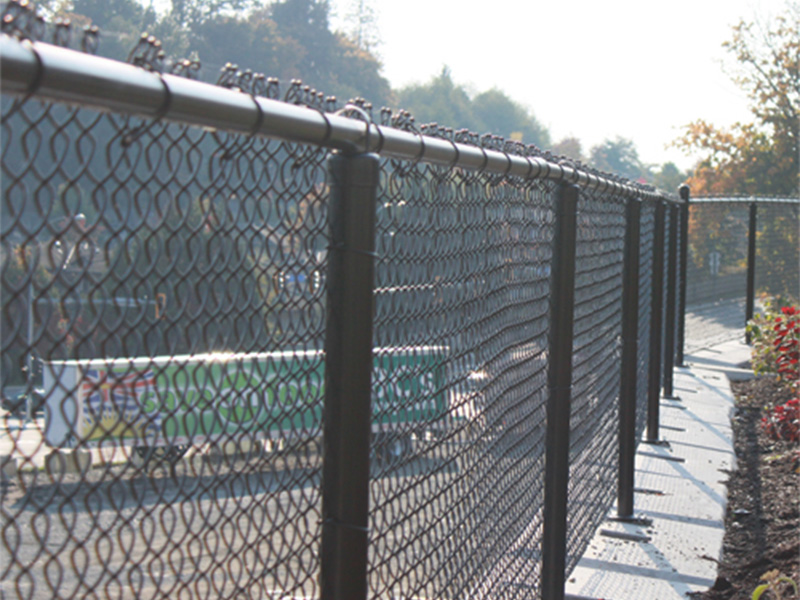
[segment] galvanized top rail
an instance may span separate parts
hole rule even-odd
[[[531,179],[535,178],[571,182],[586,188],[608,191],[623,197],[680,202],[677,196],[628,181],[615,181],[571,165],[552,162],[541,157],[516,155],[367,122],[368,115],[357,107],[347,107],[337,114],[295,105],[173,75],[152,72],[140,67],[40,42],[20,41],[7,35],[0,35],[1,82],[5,93],[76,104],[102,111],[111,111],[153,119],[316,145],[346,152],[375,152],[384,156]],[[345,116],[360,113],[361,120]]]

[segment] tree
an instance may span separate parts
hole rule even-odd
[[[335,67],[329,75],[329,83],[324,84],[330,86],[322,89],[329,90],[343,100],[347,100],[362,96],[377,107],[394,104],[394,94],[388,82],[380,73],[381,63],[374,54],[356,45],[356,43],[343,34],[336,33],[336,42]]]
[[[464,89],[453,82],[449,68],[445,66],[437,77],[432,78],[427,84],[414,84],[401,89],[398,93],[398,99],[401,106],[413,114],[418,124],[433,122],[456,128],[464,128],[477,129],[469,95]]]
[[[678,187],[686,181],[687,174],[682,171],[672,162],[668,162],[661,165],[660,169],[652,174],[652,184],[660,189],[668,192],[677,193]]]
[[[749,96],[755,123],[737,123],[729,128],[720,128],[701,120],[690,123],[675,144],[690,154],[699,150],[703,154],[689,182],[694,194],[789,194],[798,192],[800,156],[800,50],[800,3],[787,3],[787,10],[764,27],[743,21],[734,27],[732,39],[723,45],[735,58],[733,79]]]
[[[573,136],[568,136],[552,146],[551,150],[555,155],[568,157],[568,158],[582,162],[586,160],[583,154],[582,145],[579,139]]]
[[[733,28],[732,39],[723,45],[733,56],[733,80],[749,95],[754,122],[736,123],[728,128],[721,128],[702,120],[690,123],[675,144],[689,154],[700,151],[701,157],[688,181],[694,195],[782,195],[798,193],[800,156],[798,143],[800,118],[800,3],[790,2],[783,13],[766,25],[742,21]],[[762,282],[779,282],[796,281],[797,265],[797,217],[772,210],[759,212],[759,232],[756,245],[759,270],[757,274]],[[734,218],[735,206],[722,204],[717,210],[695,210],[689,224],[689,241],[695,265],[702,268],[706,247],[724,242],[718,225]],[[766,291],[773,293],[796,292],[796,284],[777,286],[773,283],[767,283]]]
[[[634,143],[630,140],[618,136],[615,140],[606,140],[599,145],[595,146],[590,150],[589,163],[592,167],[615,174],[620,175],[634,181],[647,180],[648,170],[640,159]]]
[[[210,19],[223,15],[239,13],[257,7],[260,3],[256,0],[170,0],[171,7],[169,17],[177,27],[192,30]]]
[[[280,36],[285,39],[290,39],[303,48],[305,54],[304,61],[306,82],[329,93],[335,93],[324,87],[334,69],[336,48],[336,38],[329,28],[329,4],[327,0],[284,0],[273,4],[269,8],[270,18],[276,23]]]
[[[351,0],[345,18],[348,27],[347,36],[355,43],[356,47],[370,53],[374,52],[380,43],[380,37],[377,28],[377,16],[375,8],[370,0]]]
[[[472,102],[475,117],[482,123],[485,130],[529,144],[534,144],[542,148],[550,145],[550,135],[546,128],[539,123],[531,113],[518,103],[512,100],[500,90],[494,88],[476,96]]]
[[[757,125],[737,123],[729,129],[720,129],[702,120],[698,120],[687,126],[683,135],[676,144],[688,150],[700,149],[706,154],[695,166],[692,174],[687,181],[694,195],[792,194],[795,187],[797,158],[791,153],[784,150],[785,143],[779,143],[766,131]]]
[[[463,87],[453,82],[450,71],[445,65],[439,75],[427,83],[412,85],[402,89],[398,93],[400,104],[413,114],[418,124],[434,122],[457,129],[465,128],[478,133],[491,133],[537,145],[541,147],[549,145],[550,139],[548,130],[539,123],[531,113],[498,89],[492,89],[479,94],[473,100]]]
[[[244,12],[214,15],[194,25],[190,32],[178,31],[170,34],[168,52],[180,55],[195,54],[204,65],[205,79],[215,81],[220,68],[228,62],[235,64],[241,69],[250,69],[281,80],[285,88],[292,79],[298,79],[327,95],[334,95],[344,101],[357,97],[365,97],[376,105],[389,104],[392,98],[392,92],[387,80],[380,75],[381,64],[374,55],[358,47],[355,42],[343,34],[329,31],[329,3],[315,0],[285,0],[265,8]]]
[[[125,60],[142,33],[153,27],[157,21],[157,16],[152,7],[146,8],[135,0],[75,0],[70,4],[63,4],[57,12],[60,16],[69,17],[75,26],[95,25],[100,28],[98,52],[103,56],[119,60]]]
[[[96,24],[100,29],[100,54],[125,61],[143,32],[150,33],[162,42],[167,59],[196,58],[204,65],[200,75],[205,81],[216,82],[221,69],[228,63],[282,80],[285,90],[291,80],[298,79],[327,95],[334,95],[344,102],[357,97],[364,97],[377,106],[392,104],[393,95],[389,82],[380,74],[381,64],[364,41],[330,29],[330,5],[328,0],[281,0],[265,5],[263,0],[170,0],[168,12],[160,16],[151,8],[145,8],[136,0],[74,0],[53,13],[69,17],[79,25]]]
[[[276,77],[286,82],[302,75],[302,67],[306,54],[305,49],[293,39],[287,39],[281,36],[277,25],[269,16],[268,10],[258,10],[247,16],[221,16],[208,20],[195,28],[192,44],[192,49],[204,65],[205,76],[209,79],[214,79],[218,76],[220,68],[228,62],[238,65],[240,69],[249,69]]]

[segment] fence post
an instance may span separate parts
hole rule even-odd
[[[555,228],[553,244],[553,265],[551,279],[549,356],[547,419],[546,440],[542,574],[542,600],[563,600],[565,583],[568,488],[569,470],[569,451],[575,280],[577,206],[579,187],[560,182],[555,199]]]
[[[688,185],[682,184],[679,188],[679,195],[683,202],[680,207],[680,253],[679,276],[679,301],[678,312],[679,316],[677,336],[677,349],[675,366],[684,366],[685,326],[686,311],[687,289],[688,280],[687,275],[688,243],[689,201],[690,189]]]
[[[641,202],[637,199],[633,199],[628,202],[627,209],[623,272],[622,309],[622,355],[620,401],[619,434],[618,518],[628,518],[633,516],[634,506],[634,484],[636,441],[636,420],[638,353],[640,225]]]
[[[650,341],[649,356],[648,391],[647,441],[651,443],[658,443],[659,431],[659,411],[661,380],[661,356],[663,309],[664,240],[665,210],[663,202],[657,201],[655,207],[655,214],[652,269],[653,287],[651,305]]]
[[[664,332],[664,398],[676,399],[673,389],[673,380],[675,360],[676,307],[677,269],[678,258],[677,253],[678,223],[679,211],[678,206],[673,204],[669,205],[670,218],[667,265],[667,295],[665,317]]]
[[[367,594],[368,496],[371,416],[372,331],[376,195],[380,162],[375,154],[347,155],[332,154],[328,162],[330,185],[330,248],[328,255],[326,332],[325,337],[325,393],[323,427],[322,515],[321,564],[321,597],[330,600],[366,599]]]
[[[749,216],[748,244],[747,267],[747,288],[746,305],[745,326],[753,318],[754,312],[755,288],[755,272],[756,250],[757,216],[757,204],[753,201],[750,205]],[[746,333],[746,343],[751,344],[751,337],[749,333]]]

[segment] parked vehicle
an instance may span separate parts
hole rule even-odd
[[[31,371],[29,374],[27,366],[23,370],[24,375],[30,378],[31,386],[30,395],[26,386],[20,386],[16,388],[4,388],[0,403],[6,411],[17,416],[25,416],[27,411],[29,394],[31,401],[31,415],[34,415],[43,410],[45,402],[45,395],[42,386],[42,362],[36,358],[33,358],[30,363]],[[6,395],[6,392],[10,392],[15,389],[10,395]]]
[[[17,416],[25,416],[27,409],[28,395],[27,391],[11,396],[3,395],[1,401],[3,409]],[[31,393],[32,406],[31,407],[31,414],[35,415],[44,409],[45,401],[45,394],[43,389],[39,388],[34,388]]]
[[[181,356],[51,361],[44,363],[46,409],[45,438],[54,447],[106,445],[114,441],[140,449],[182,447],[205,443],[223,442],[247,434],[251,439],[313,437],[321,435],[324,392],[324,353],[320,350],[242,354],[220,353]],[[440,427],[448,409],[444,387],[444,364],[448,351],[447,347],[422,346],[403,348],[378,348],[374,350],[373,389],[373,433],[379,446],[389,445],[388,456],[399,456],[411,450],[411,437],[423,434],[426,429]]]

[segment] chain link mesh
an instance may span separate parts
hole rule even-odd
[[[764,201],[757,204],[757,224],[755,276],[755,292],[758,297],[776,297],[800,299],[800,201],[793,204]]]
[[[652,301],[654,239],[655,233],[655,207],[653,203],[646,202],[641,206],[640,223],[639,275],[639,311],[638,320],[639,328],[637,365],[637,402],[636,425],[636,439],[640,439],[646,425],[647,415],[648,383],[649,379]]]
[[[329,194],[325,149],[48,103],[2,98],[2,163],[0,387],[2,392],[0,519],[2,594],[22,598],[318,598],[320,591],[321,488]],[[368,595],[373,598],[530,598],[540,586],[551,291],[556,182],[482,173],[394,158],[382,158],[377,207],[375,292],[373,348]],[[615,497],[617,478],[625,199],[605,190],[579,192],[567,551],[570,571]],[[649,350],[654,218],[653,203],[644,202],[641,219],[637,433],[644,429]],[[503,140],[491,139],[483,146],[498,152]]]
[[[661,340],[661,359],[662,363],[661,372],[661,382],[663,386],[667,376],[666,372],[663,366],[666,362],[668,347],[667,331],[670,306],[668,300],[670,282],[670,275],[669,271],[670,259],[669,251],[671,231],[670,232],[673,215],[670,206],[666,205],[664,213],[664,243],[663,266],[662,326],[663,330]]]
[[[746,312],[748,235],[750,205],[755,202],[757,209],[755,283],[756,305],[771,296],[800,297],[800,243],[798,239],[799,208],[797,203],[772,201],[768,198],[734,199],[705,198],[690,204],[687,277],[686,351],[690,351],[703,346],[743,336]]]
[[[4,405],[2,454],[16,461],[17,478],[5,481],[2,496],[2,590],[21,598],[191,597],[196,598],[274,597],[275,593],[313,596],[317,589],[319,523],[320,419],[326,217],[325,153],[318,149],[132,119],[30,101],[23,104],[4,100],[2,175],[2,400]]]
[[[400,346],[416,360],[375,388],[403,387],[405,378],[422,379],[428,356],[441,364],[441,376],[407,397],[402,411],[424,414],[418,421],[382,425],[373,449],[377,459],[371,484],[370,597],[525,598],[538,587],[538,542],[541,532],[550,260],[553,216],[551,183],[504,179],[452,169],[385,161],[378,206],[375,348]],[[374,373],[380,383],[387,375],[382,369]],[[381,407],[380,390],[372,402]]]
[[[585,532],[594,530],[604,517],[615,494],[617,484],[619,407],[621,352],[622,274],[625,231],[625,202],[610,195],[581,191],[578,204],[577,261],[576,265],[572,413],[570,427],[570,464],[567,552],[567,572],[578,562],[588,541]]]
[[[745,319],[745,302],[747,286],[746,269],[748,225],[748,206],[740,203],[690,203],[687,272],[687,301],[685,329],[685,348],[687,352],[704,346],[742,336]]]

